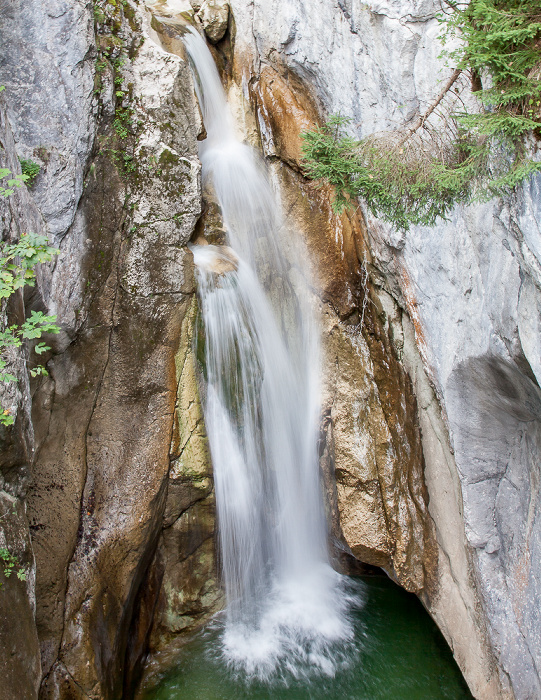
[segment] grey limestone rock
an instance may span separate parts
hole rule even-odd
[[[204,0],[199,10],[198,15],[202,22],[205,33],[211,43],[216,43],[223,38],[227,30],[229,19],[229,4],[220,0]]]
[[[187,63],[165,52],[152,41],[147,17],[139,3],[111,5],[119,23],[114,36],[97,36],[105,45],[126,46],[120,80],[128,97],[123,105],[113,94],[112,69],[104,65],[99,98],[94,80],[97,54],[92,3],[59,1],[32,1],[1,4],[2,39],[0,66],[8,110],[0,113],[0,138],[9,167],[16,172],[18,156],[31,158],[42,166],[33,190],[22,189],[2,211],[3,235],[19,235],[24,229],[50,235],[62,251],[52,266],[42,266],[33,302],[56,313],[62,329],[46,359],[49,375],[30,390],[25,373],[12,400],[19,417],[3,442],[0,493],[3,508],[15,498],[16,512],[0,536],[13,546],[30,575],[12,606],[22,621],[11,645],[2,646],[0,664],[4,670],[4,651],[9,652],[0,698],[19,697],[11,682],[26,671],[24,697],[35,698],[42,677],[40,697],[114,697],[124,683],[131,684],[149,632],[149,621],[136,615],[138,598],[153,602],[160,579],[150,575],[165,506],[174,407],[176,399],[175,355],[180,342],[183,317],[192,300],[194,288],[191,256],[186,247],[201,209],[196,137],[201,127]],[[111,124],[119,107],[131,108],[138,135],[129,154]],[[3,603],[0,613],[3,628],[10,623]],[[32,547],[23,503],[26,490]],[[37,645],[41,644],[41,670]]]
[[[406,235],[367,215],[373,265],[383,290],[402,311],[403,361],[414,381],[422,429],[430,512],[436,528],[439,557],[439,592],[423,599],[449,641],[474,695],[482,699],[509,698],[528,700],[541,695],[539,655],[541,566],[541,537],[536,514],[538,498],[540,346],[541,176],[521,186],[514,197],[454,210],[448,221],[440,221],[433,227],[413,227]],[[441,50],[436,14],[440,4],[429,0],[376,0],[366,3],[344,0],[286,0],[245,2],[231,0],[236,27],[236,51],[255,74],[266,64],[283,73],[284,66],[311,91],[323,115],[338,113],[353,118],[352,130],[358,137],[396,127],[425,111],[451,72],[438,57]],[[507,397],[502,386],[516,386],[517,396]],[[461,94],[468,104],[473,100],[466,86]]]

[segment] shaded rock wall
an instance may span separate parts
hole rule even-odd
[[[119,697],[122,691],[126,649],[136,600],[157,545],[167,493],[170,449],[176,393],[175,354],[180,343],[181,325],[194,289],[190,255],[183,247],[191,235],[199,210],[198,164],[195,153],[197,131],[190,74],[184,63],[167,55],[147,40],[124,70],[125,81],[133,84],[133,106],[140,125],[134,158],[137,170],[123,181],[114,172],[110,151],[97,155],[88,192],[87,234],[98,258],[90,266],[95,277],[88,288],[92,295],[72,358],[57,372],[62,383],[69,379],[73,384],[58,391],[60,401],[54,401],[51,422],[61,428],[58,435],[49,431],[36,465],[36,472],[44,481],[54,478],[56,455],[65,453],[68,462],[75,457],[72,503],[82,510],[79,523],[71,517],[72,538],[66,552],[69,558],[66,585],[61,580],[59,588],[66,591],[60,634],[53,636],[57,657],[45,681],[44,697],[84,692],[87,697]],[[52,539],[46,528],[60,503],[41,503],[47,490],[43,481],[36,486],[35,519],[44,545]],[[76,403],[86,414],[74,418],[82,445],[78,449],[71,431],[73,408],[68,419],[53,416],[55,408],[67,415],[62,396],[69,402],[78,390],[87,398]],[[44,609],[43,619],[48,625],[53,617]],[[43,583],[52,579],[42,567]],[[42,601],[52,597],[43,590]]]
[[[5,550],[16,559],[16,567],[9,577],[4,576],[4,561],[0,559],[0,672],[2,679],[0,698],[7,700],[20,692],[25,697],[36,698],[41,675],[39,646],[35,622],[35,586],[36,570],[24,500],[31,474],[30,470],[34,452],[34,435],[31,420],[31,403],[26,363],[27,353],[18,349],[11,349],[3,358],[8,362],[6,370],[17,378],[17,383],[1,384],[0,393],[3,411],[8,411],[15,419],[14,425],[8,428],[0,425],[0,550]],[[10,198],[0,201],[0,217],[2,228],[2,240],[16,241],[22,233],[39,226],[39,216],[26,188],[20,188]],[[13,134],[7,117],[4,99],[0,99],[0,166],[20,174],[20,166],[16,156]],[[24,306],[23,294],[20,290],[7,305],[4,299],[0,310],[2,323],[14,323],[22,319]],[[26,580],[19,580],[16,571],[24,572]]]
[[[3,208],[3,236],[17,236],[24,229],[51,235],[62,251],[53,265],[41,269],[37,291],[28,302],[57,314],[62,330],[46,359],[49,375],[30,390],[25,372],[7,398],[18,415],[14,428],[2,432],[2,474],[11,482],[1,500],[16,510],[6,529],[7,542],[28,570],[28,582],[10,590],[1,602],[2,635],[11,639],[0,650],[0,662],[6,666],[0,697],[16,698],[11,682],[19,683],[22,670],[29,686],[24,698],[35,697],[42,678],[40,697],[115,698],[132,694],[157,613],[162,581],[167,582],[176,563],[165,541],[201,489],[205,501],[189,522],[206,528],[200,561],[194,554],[202,542],[190,543],[193,562],[214,571],[214,560],[208,544],[214,530],[212,485],[203,449],[199,465],[182,464],[182,454],[196,451],[185,420],[197,399],[197,387],[185,378],[191,354],[194,282],[191,255],[185,246],[193,232],[201,204],[196,139],[201,128],[189,70],[181,58],[166,53],[149,38],[148,17],[136,2],[109,7],[103,16],[86,3],[27,3],[1,7],[3,41],[0,59],[10,122],[2,115],[2,146],[10,167],[17,171],[17,155],[33,158],[43,166],[33,190],[23,189]],[[37,566],[37,581],[23,505],[29,481],[28,512]],[[21,618],[17,633],[8,633],[13,619],[4,608],[5,601]],[[175,580],[165,591],[173,598],[186,580]],[[212,605],[211,584],[206,580],[207,607]],[[37,593],[36,626],[34,622],[34,585]],[[14,648],[18,665],[6,657]],[[41,646],[41,674],[37,645],[37,635]]]
[[[158,552],[164,570],[164,574],[148,651],[151,656],[158,654],[154,666],[160,669],[184,642],[183,634],[193,632],[224,604],[222,592],[217,580],[218,570],[216,559],[215,524],[215,500],[212,467],[200,400],[194,353],[194,333],[196,326],[197,305],[194,299],[183,323],[182,343],[176,358],[178,388],[170,456],[171,464],[167,497]]]
[[[59,238],[73,222],[76,205],[82,189],[82,175],[93,138],[91,101],[93,84],[91,59],[88,54],[93,35],[91,18],[83,3],[50,2],[47,8],[40,2],[2,4],[0,11],[1,46],[0,51],[0,76],[5,89],[1,117],[1,157],[5,166],[14,172],[21,172],[17,157],[31,157],[43,166],[31,194],[25,187],[2,203],[2,238],[14,240],[27,230],[41,234],[50,232]],[[15,418],[14,426],[0,433],[2,518],[0,525],[5,535],[3,544],[25,567],[27,579],[25,584],[13,576],[2,587],[0,601],[0,662],[3,680],[0,689],[0,698],[36,697],[41,677],[41,669],[34,616],[36,575],[24,500],[32,474],[31,469],[35,454],[34,427],[31,420],[31,393],[25,363],[28,354],[24,351],[11,354],[12,370],[19,383],[1,386],[2,402]],[[23,320],[25,306],[42,310],[48,297],[49,271],[41,270],[39,288],[24,298],[21,293],[10,301],[7,309],[10,322]]]

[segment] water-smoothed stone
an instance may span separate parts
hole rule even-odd
[[[204,257],[206,251],[196,248],[192,249],[197,261],[197,264],[203,267],[207,272],[211,272],[213,275],[220,276],[237,270],[239,262],[238,258],[233,250],[228,246],[213,246],[213,248],[206,249],[213,252],[209,255]],[[205,238],[199,238],[200,244],[204,247],[209,245]]]
[[[196,630],[224,605],[223,593],[218,580],[218,568],[216,546],[216,510],[212,466],[200,399],[195,353],[199,344],[194,335],[201,331],[197,323],[198,312],[195,298],[183,321],[181,345],[175,359],[177,382],[177,395],[170,452],[171,467],[168,480],[167,495],[156,559],[160,570],[160,587],[147,649],[148,656],[141,691],[153,684],[157,674],[172,665],[188,634]]]
[[[302,133],[313,129],[320,124],[320,117],[313,100],[303,85],[291,71],[282,74],[269,66],[263,66],[252,88],[257,96],[259,109],[258,118],[263,148],[267,156],[276,155],[293,167],[299,170],[302,151]]]
[[[387,526],[378,468],[384,469],[389,464],[378,464],[378,459],[385,453],[391,439],[377,398],[377,388],[373,381],[369,352],[362,336],[353,328],[344,326],[328,308],[324,313],[325,366],[333,369],[329,374],[324,405],[329,413],[333,429],[333,439],[330,447],[333,454],[341,530],[346,541],[352,552],[360,561],[390,569],[393,546]]]
[[[198,16],[202,23],[207,38],[214,44],[218,42],[224,37],[228,27],[229,19],[229,4],[220,0],[204,0],[198,10]]]
[[[155,634],[167,632],[170,636],[182,630],[192,630],[203,622],[209,614],[215,612],[222,601],[220,589],[217,583],[217,565],[215,555],[215,505],[212,466],[200,399],[195,354],[201,340],[196,340],[195,335],[199,332],[197,304],[195,298],[183,326],[183,343],[177,355],[178,394],[170,456],[171,466],[161,545],[166,565],[163,589],[166,609],[160,612],[161,618],[156,621]]]

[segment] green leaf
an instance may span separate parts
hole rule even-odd
[[[38,343],[34,348],[34,350],[37,354],[41,355],[42,354],[51,348],[44,343]]]
[[[59,250],[49,245],[47,237],[30,233],[23,233],[18,241],[11,243],[0,240],[0,299],[9,299],[19,288],[35,285],[35,265],[51,260],[54,255],[58,254]],[[14,324],[0,331],[0,382],[8,383],[17,381],[17,377],[8,371],[6,359],[2,356],[9,347],[21,347],[24,339],[38,339],[45,333],[58,333],[61,329],[55,322],[57,317],[40,312],[32,311],[22,324]],[[9,426],[14,423],[14,418],[9,411],[0,407],[0,425]],[[29,370],[31,376],[46,375],[47,371],[41,364]],[[51,348],[44,343],[38,343],[35,348],[36,354],[40,355]],[[24,174],[16,177],[16,181],[19,187],[29,176]],[[11,171],[0,168],[0,177],[7,177]],[[6,196],[9,190],[0,187],[0,195]]]

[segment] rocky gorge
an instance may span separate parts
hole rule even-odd
[[[30,347],[8,357],[19,382],[3,387],[2,404],[16,418],[13,426],[0,428],[0,541],[26,569],[26,582],[10,576],[0,588],[0,698],[134,698],[142,676],[172,656],[185,637],[223,606],[216,550],[213,474],[202,411],[196,353],[197,303],[190,241],[223,242],[224,228],[212,192],[202,190],[197,145],[205,134],[181,37],[183,24],[192,23],[207,35],[244,140],[262,150],[286,213],[302,236],[316,283],[310,293],[323,330],[323,395],[319,450],[335,566],[351,574],[366,565],[377,566],[422,601],[444,635],[475,698],[529,700],[541,696],[539,596],[541,562],[539,508],[540,421],[541,179],[534,176],[509,197],[455,209],[447,221],[401,233],[360,207],[340,215],[331,210],[331,189],[317,187],[303,176],[300,135],[338,112],[352,117],[359,135],[382,130],[424,112],[451,71],[439,59],[438,3],[431,0],[360,3],[350,0],[296,0],[165,3],[18,0],[0,5],[1,165],[18,173],[20,158],[33,158],[41,167],[34,184],[1,201],[3,240],[15,240],[25,231],[45,234],[61,251],[52,264],[40,267],[37,288],[20,292],[2,309],[6,318],[20,318],[25,309],[45,309],[56,315],[62,332],[48,340],[47,376],[30,380],[25,369]],[[300,274],[293,257],[289,259],[291,278]]]

